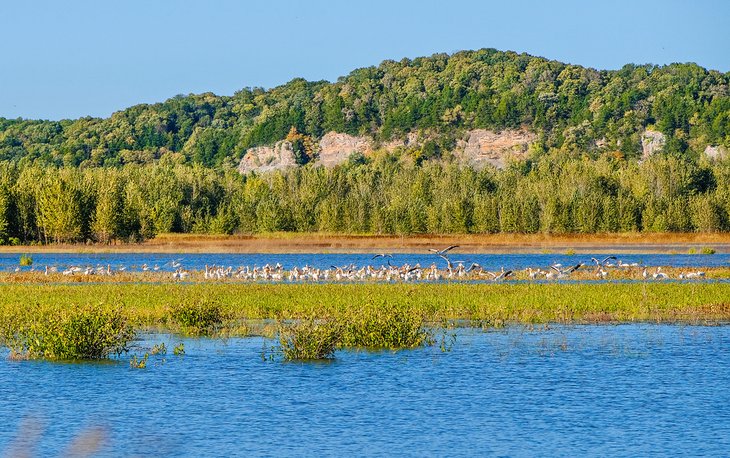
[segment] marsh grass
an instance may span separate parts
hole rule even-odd
[[[110,307],[97,305],[70,309],[53,308],[41,310],[38,314],[27,313],[13,317],[10,325],[3,326],[4,332],[3,341],[10,350],[12,359],[24,359],[82,360],[89,359],[102,359],[114,354],[118,355],[128,350],[128,344],[134,337],[135,333],[121,307]]]
[[[433,284],[234,284],[230,283],[196,284],[5,284],[0,284],[0,336],[15,358],[44,358],[55,359],[100,358],[124,350],[135,329],[152,329],[196,335],[259,335],[284,338],[289,346],[302,355],[326,356],[333,341],[336,348],[410,348],[431,343],[435,331],[452,325],[481,327],[486,330],[513,324],[649,322],[709,324],[730,322],[730,284],[723,282],[673,282],[636,281],[593,283],[541,283],[519,282],[496,284],[443,283]],[[708,270],[707,277],[712,279],[715,274]],[[299,329],[295,326],[301,322],[307,323]]]
[[[394,301],[382,301],[378,303],[369,303],[362,309],[349,313],[341,319],[342,334],[339,346],[345,348],[390,349],[392,350],[417,347],[426,344],[432,344],[434,340],[431,334],[426,328],[423,313],[416,308],[409,304],[404,307],[402,303]]]
[[[224,321],[228,319],[228,315],[224,312],[222,308],[218,303],[207,300],[198,300],[191,303],[180,303],[172,307],[170,315],[173,321],[178,324],[183,332],[190,335],[203,336],[208,336],[213,335],[218,332],[223,328]]]
[[[425,321],[422,313],[414,309],[402,306],[393,302],[384,301],[379,303],[369,303],[364,308],[350,309],[335,318],[326,318],[308,317],[290,322],[283,321],[279,323],[278,336],[281,353],[286,360],[320,360],[334,358],[337,348],[357,348],[373,350],[387,349],[392,350],[411,348],[433,344],[435,340],[425,326]]]
[[[342,327],[339,321],[328,319],[307,318],[294,323],[282,323],[279,328],[278,337],[281,352],[284,358],[289,361],[298,360],[321,360],[332,359],[342,336]]]
[[[33,263],[33,259],[30,255],[22,254],[19,259],[19,265],[22,266],[31,266]]]

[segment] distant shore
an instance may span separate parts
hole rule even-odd
[[[99,244],[64,244],[5,246],[0,247],[0,253],[31,253],[54,252],[83,253],[145,252],[152,253],[342,253],[417,252],[459,244],[459,252],[470,253],[660,253],[676,254],[700,253],[704,250],[730,254],[730,234],[722,233],[703,234],[693,233],[643,233],[558,235],[536,234],[485,234],[413,235],[407,236],[351,235],[316,233],[274,233],[259,235],[214,236],[193,234],[164,234],[141,243]]]

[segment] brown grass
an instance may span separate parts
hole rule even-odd
[[[561,235],[539,234],[475,234],[398,236],[316,233],[272,233],[270,234],[222,236],[191,234],[163,234],[140,244],[66,244],[0,247],[0,252],[18,253],[39,252],[199,252],[249,253],[253,252],[276,253],[318,252],[323,253],[371,252],[383,251],[402,252],[424,251],[428,248],[458,244],[461,252],[482,253],[521,252],[559,252],[573,251],[577,253],[624,252],[647,252],[686,253],[692,248],[698,251],[703,247],[710,247],[719,252],[730,252],[730,233],[643,233],[597,234],[567,234]]]

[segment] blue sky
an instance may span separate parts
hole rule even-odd
[[[246,86],[274,87],[296,77],[332,81],[358,67],[377,65],[380,61],[486,47],[523,52],[601,69],[616,69],[627,63],[653,63],[692,62],[725,72],[730,71],[730,2],[719,0],[547,1],[516,0],[488,1],[318,1],[148,0],[6,1],[0,13],[0,117],[58,119],[89,115],[103,116],[135,104],[159,102],[178,94],[206,92],[228,95]]]

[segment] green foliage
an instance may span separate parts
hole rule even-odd
[[[156,355],[161,354],[163,355],[167,353],[167,348],[164,342],[160,342],[162,343],[156,344],[151,348],[150,353],[152,355]]]
[[[425,327],[424,316],[412,307],[393,301],[384,301],[380,303],[367,304],[367,306],[340,319],[342,326],[342,334],[338,346],[377,349],[393,349],[412,348],[433,343],[432,337]]]
[[[432,336],[425,328],[425,322],[423,314],[413,307],[398,301],[384,301],[377,303],[370,303],[356,310],[350,309],[334,318],[324,318],[310,317],[297,320],[292,323],[280,323],[278,332],[280,349],[286,360],[317,360],[334,358],[336,348],[400,349],[416,347],[434,342]]]
[[[185,354],[185,348],[184,343],[180,342],[177,346],[175,346],[173,350],[173,354],[176,356],[181,356]]]
[[[171,311],[171,319],[180,326],[184,332],[193,335],[212,335],[220,329],[227,317],[219,304],[205,300],[199,300],[192,303],[187,302],[174,306]]]
[[[0,120],[0,244],[139,241],[168,231],[227,234],[284,231],[316,231],[389,234],[526,232],[571,233],[646,231],[681,231],[714,232],[730,230],[730,164],[697,160],[707,145],[730,147],[730,76],[692,64],[626,66],[616,71],[600,71],[517,53],[485,49],[382,62],[379,66],[359,69],[333,83],[296,80],[270,90],[246,88],[227,98],[209,93],[176,97],[159,104],[134,106],[105,119],[87,118],[60,121]],[[327,169],[304,166],[285,173],[240,177],[232,168],[249,147],[289,140],[299,165],[309,164],[317,155],[317,140],[330,131],[369,136],[379,144],[414,134],[422,140],[395,154],[354,155],[343,166]],[[475,170],[454,163],[450,153],[468,129],[526,128],[538,135],[528,160],[510,165],[505,171]],[[642,134],[648,127],[666,136],[663,151],[640,163]]]
[[[11,321],[12,325],[5,328],[4,341],[15,357],[20,358],[68,360],[79,359],[99,359],[127,351],[127,346],[134,336],[134,331],[120,308],[113,308],[101,306],[88,306],[80,308],[68,309],[55,308],[44,310],[36,314],[31,311],[24,315],[16,316]]]
[[[602,71],[512,52],[484,49],[395,61],[387,60],[378,66],[358,69],[334,82],[308,82],[300,78],[273,89],[245,88],[230,97],[208,93],[175,97],[159,104],[132,106],[105,119],[89,118],[62,121],[0,120],[0,159],[58,166],[111,167],[133,164],[147,164],[164,158],[221,168],[229,158],[239,158],[248,148],[283,140],[293,127],[301,136],[294,144],[300,163],[308,161],[306,138],[317,139],[329,131],[364,134],[386,141],[416,131],[429,131],[437,134],[416,153],[416,161],[439,156],[455,133],[474,128],[494,129],[527,127],[540,135],[546,148],[560,149],[567,153],[620,154],[629,158],[640,157],[640,133],[649,125],[666,136],[665,153],[682,156],[700,153],[707,144],[730,146],[730,75],[691,64],[674,64],[665,66],[627,65],[616,71]]]
[[[31,266],[33,263],[33,259],[30,255],[22,254],[19,259],[19,265],[22,266]]]
[[[145,353],[145,354],[142,358],[138,358],[137,354],[133,356],[130,360],[130,367],[137,369],[142,369],[146,368],[147,362],[149,358],[149,353]]]
[[[332,320],[310,318],[286,325],[280,325],[278,335],[281,352],[286,360],[320,360],[333,358],[342,332],[340,324],[336,321]]]

